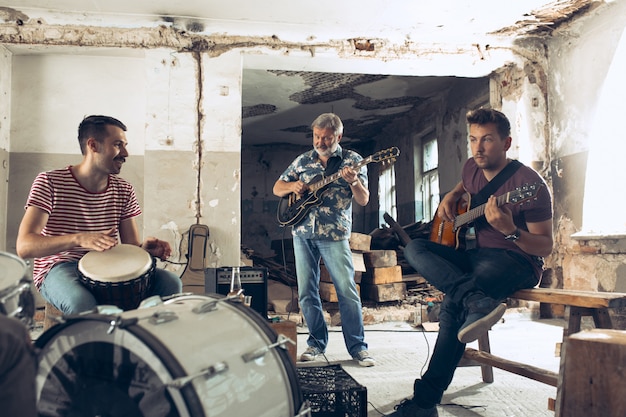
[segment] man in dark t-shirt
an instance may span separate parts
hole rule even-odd
[[[406,260],[433,285],[445,293],[439,316],[439,333],[428,369],[421,379],[415,379],[413,398],[402,401],[391,415],[397,417],[436,417],[438,413],[436,407],[450,383],[467,344],[477,339],[501,319],[506,309],[505,299],[519,289],[531,288],[539,283],[543,267],[543,257],[551,253],[553,245],[551,194],[543,179],[531,168],[507,158],[506,153],[511,146],[510,123],[504,114],[492,109],[478,109],[468,113],[469,138],[472,156],[463,166],[461,181],[441,200],[434,223],[440,222],[442,231],[452,224],[459,226],[461,217],[469,215],[475,234],[475,246],[464,251],[456,235],[453,245],[442,244],[432,240],[418,239],[409,242],[404,251]],[[474,199],[469,212],[458,214],[460,203],[467,195],[470,202]],[[491,182],[489,193],[480,191]]]

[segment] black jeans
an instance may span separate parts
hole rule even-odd
[[[440,402],[443,394],[451,382],[456,368],[464,352],[465,344],[458,341],[457,335],[465,317],[464,301],[467,297],[481,293],[496,300],[503,300],[519,289],[531,288],[539,283],[531,264],[520,254],[502,249],[484,248],[461,251],[423,239],[417,239],[410,242],[404,250],[405,258],[427,281],[445,294],[441,307],[439,318],[439,332],[432,356],[427,370],[421,379],[416,380],[414,386],[414,399],[420,407],[428,408]]]

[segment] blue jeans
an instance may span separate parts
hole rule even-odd
[[[465,346],[457,337],[459,329],[463,324],[467,308],[466,301],[471,297],[487,297],[500,301],[505,299],[519,289],[534,287],[539,283],[533,268],[526,259],[517,253],[503,249],[483,248],[461,251],[423,239],[417,239],[408,243],[404,251],[405,258],[413,268],[435,287],[445,293],[439,316],[439,331],[433,353],[426,372],[421,379],[417,379],[414,384],[414,401],[420,406],[426,408],[431,407],[440,402],[443,394],[451,382],[456,368],[464,352]]]
[[[98,304],[94,296],[86,286],[81,282],[78,270],[78,262],[64,262],[56,265],[49,271],[39,289],[42,296],[45,300],[53,305],[63,313],[68,315],[93,310]],[[151,288],[146,298],[153,295],[166,296],[182,292],[182,280],[175,274],[166,270],[156,268],[152,280]]]
[[[312,239],[304,239],[294,235],[293,239],[298,288],[299,302],[309,330],[308,345],[317,347],[324,353],[328,343],[328,329],[323,316],[322,303],[319,293],[320,271],[320,259],[322,259],[336,289],[341,317],[341,323],[344,340],[348,352],[353,356],[362,350],[367,349],[367,345],[364,341],[364,332],[361,301],[354,280],[354,268],[349,244],[347,240],[336,241]]]

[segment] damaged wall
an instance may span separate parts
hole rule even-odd
[[[10,124],[10,118],[11,96],[10,92],[11,82],[11,53],[0,44],[0,95],[2,98],[0,101],[0,159],[1,163],[0,170],[0,213],[7,213],[8,201],[7,202],[9,179],[10,141],[10,134],[9,130]],[[6,251],[6,232],[8,219],[6,215],[0,215],[0,251]]]
[[[129,53],[125,56],[69,55],[20,55],[12,58],[12,91],[10,196],[7,211],[7,250],[14,252],[17,232],[28,190],[36,174],[42,171],[62,167],[79,162],[81,158],[76,138],[76,129],[81,119],[88,114],[108,114],[121,119],[128,127],[129,157],[120,174],[135,186],[144,214],[137,220],[144,236],[156,236],[171,243],[174,251],[173,262],[186,262],[185,234],[190,225],[198,222],[210,225],[211,235],[207,251],[207,266],[238,263],[240,223],[239,203],[240,91],[240,57],[237,53],[216,58],[196,60],[191,54],[175,54],[170,49]],[[202,97],[197,93],[199,66],[203,69]],[[168,268],[178,270],[179,266],[171,263]]]
[[[142,28],[78,26],[73,16],[52,16],[57,22],[38,19],[0,24],[0,43],[44,50],[47,55],[13,56],[3,47],[0,56],[0,93],[11,96],[0,104],[0,150],[4,161],[10,159],[9,170],[3,163],[3,173],[11,178],[8,187],[0,190],[0,201],[8,206],[6,219],[0,220],[0,234],[6,230],[6,248],[11,251],[29,184],[38,171],[70,164],[80,159],[75,141],[76,125],[88,113],[110,113],[128,123],[132,155],[121,173],[137,186],[144,211],[142,234],[160,236],[179,249],[179,259],[185,252],[185,232],[191,223],[206,223],[211,230],[207,264],[214,267],[238,262],[240,237],[254,227],[248,213],[258,214],[260,221],[271,218],[273,209],[261,198],[291,158],[287,154],[277,155],[270,169],[254,166],[268,159],[244,159],[265,179],[241,191],[241,72],[245,65],[263,69],[360,71],[417,75],[456,75],[483,79],[477,85],[435,95],[422,108],[424,113],[398,123],[397,129],[407,128],[399,138],[379,137],[381,146],[398,142],[408,149],[433,126],[442,142],[440,188],[443,193],[455,184],[465,152],[464,110],[484,101],[483,82],[490,73],[489,102],[509,115],[514,125],[514,156],[538,169],[554,187],[558,247],[552,257],[552,268],[568,278],[586,269],[572,259],[577,242],[569,242],[570,234],[582,230],[583,182],[589,146],[593,139],[588,130],[598,103],[598,95],[625,24],[625,2],[613,2],[576,22],[510,47],[424,45],[407,39],[404,45],[377,38],[375,51],[357,49],[354,39],[327,39],[297,33],[298,42],[281,40],[283,36],[253,36],[245,29],[239,36],[201,35],[158,23]],[[590,256],[589,265],[606,260],[607,267],[587,269],[605,271],[600,279],[589,277],[586,282],[602,282],[602,288],[611,288],[606,279],[615,281],[613,288],[622,288],[623,264],[620,249],[611,249],[610,260],[602,251],[579,249]],[[401,182],[398,206],[400,223],[413,222],[414,183]],[[415,162],[411,152],[403,152],[397,166],[412,177]],[[259,230],[259,236],[280,234],[268,228]]]
[[[619,161],[623,159],[624,139],[619,124],[623,118],[622,103],[626,86],[622,73],[611,78],[612,67],[616,61],[625,59],[617,54],[624,50],[624,33],[626,26],[626,2],[611,2],[607,7],[575,21],[546,39],[549,62],[549,107],[550,151],[553,155],[551,167],[555,200],[555,229],[557,245],[551,258],[555,266],[554,286],[562,285],[569,288],[626,291],[626,275],[625,224],[620,224],[620,217],[609,214],[612,207],[623,213],[623,205],[619,201],[621,193],[615,186],[616,175],[620,172]],[[621,229],[621,235],[605,236],[595,234],[585,229],[584,216],[597,216],[610,220],[616,230]],[[599,166],[590,166],[589,152],[599,143],[612,156],[601,161]],[[605,113],[607,106],[615,113],[604,125],[603,134],[593,124],[599,112]],[[595,196],[587,187],[591,185],[585,180],[592,176],[598,178],[592,188],[607,187],[612,190]],[[606,103],[602,93],[607,90],[618,93],[619,98],[614,96]]]

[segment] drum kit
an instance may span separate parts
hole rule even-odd
[[[174,417],[178,416],[299,417],[311,416],[311,408],[300,390],[296,369],[287,351],[287,344],[295,342],[273,330],[264,317],[242,303],[239,296],[180,294],[168,297],[153,296],[138,301],[135,292],[146,293],[156,263],[122,244],[116,251],[88,252],[79,263],[80,279],[91,288],[101,306],[92,312],[60,317],[57,324],[42,333],[35,342],[37,357],[36,391],[39,416],[119,416]],[[2,313],[18,318],[30,326],[34,313],[34,302],[26,272],[26,263],[16,256],[0,252],[0,261],[3,265],[0,296]],[[126,268],[119,265],[128,262]]]

